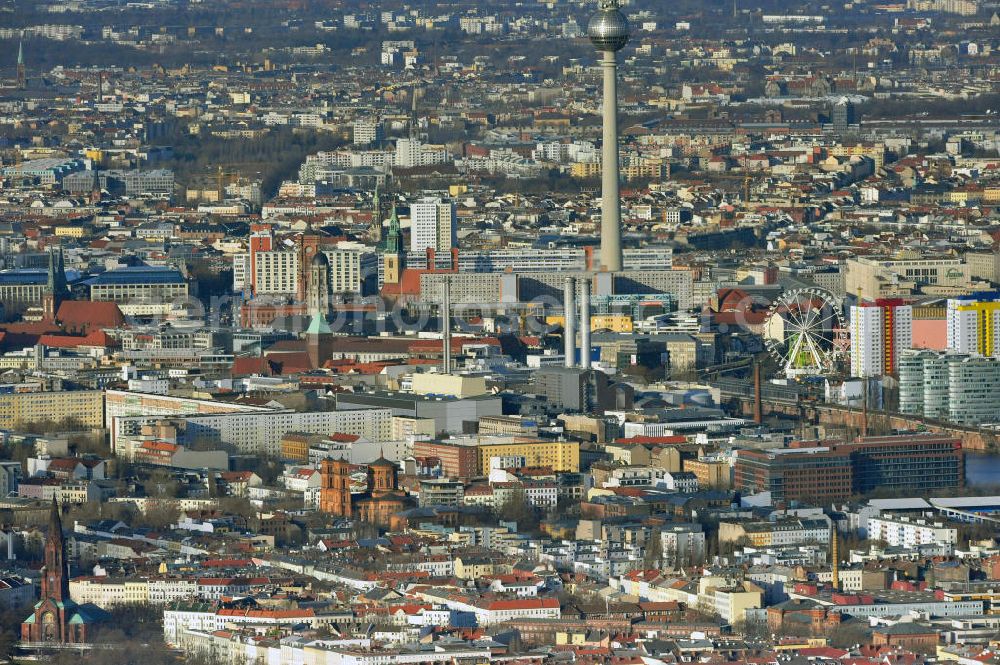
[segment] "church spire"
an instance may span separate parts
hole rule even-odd
[[[56,290],[56,266],[55,255],[51,248],[48,251],[48,263],[47,278],[46,293],[54,294]]]
[[[380,193],[380,185],[376,183],[373,197],[372,208],[373,213],[370,231],[371,241],[377,245],[382,242],[383,238],[382,226],[383,220],[383,211]]]
[[[26,68],[24,59],[23,44],[23,33],[19,42],[16,68],[17,84],[17,88],[21,90],[25,90],[27,85],[26,74]]]
[[[50,510],[49,523],[49,532],[47,538],[52,539],[54,534],[58,534],[61,540],[62,531],[61,518],[59,510],[59,506],[55,496],[53,496]]]
[[[64,601],[70,598],[68,583],[68,573],[59,504],[53,496],[50,512],[48,532],[44,549],[45,572],[42,581],[42,599],[51,599],[57,601]]]
[[[58,253],[56,271],[56,286],[59,294],[65,294],[68,290],[66,279],[64,255],[62,246],[59,246]]]
[[[49,321],[54,321],[61,303],[66,296],[67,288],[64,267],[64,262],[61,247],[58,256],[50,247],[48,259],[48,271],[46,288],[42,299],[43,317]]]
[[[388,229],[385,241],[385,252],[392,254],[400,254],[402,251],[402,236],[401,227],[395,204],[394,202],[392,208],[388,224]]]

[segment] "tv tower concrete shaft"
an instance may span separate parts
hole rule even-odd
[[[617,64],[615,51],[604,51],[602,60],[603,80],[603,118],[601,230],[601,246],[600,251],[601,267],[608,271],[622,271],[621,225],[619,180],[620,176],[618,142],[617,103]]]
[[[616,53],[626,45],[630,32],[627,19],[620,10],[618,0],[599,0],[598,10],[588,24],[587,34],[595,48],[602,53],[603,91],[602,115],[603,127],[602,168],[602,212],[600,257],[601,269],[607,271],[621,271],[622,265],[621,230],[617,110],[617,64]]]

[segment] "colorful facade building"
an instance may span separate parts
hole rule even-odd
[[[853,376],[864,377],[876,377],[897,372],[900,352],[910,349],[912,345],[912,307],[900,299],[878,299],[873,302],[864,302],[851,308],[851,372]]]
[[[988,357],[1000,355],[1000,291],[974,293],[965,297],[949,299],[947,303],[947,349],[961,353],[970,353]]]

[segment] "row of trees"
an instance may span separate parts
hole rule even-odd
[[[52,665],[175,665],[179,662],[195,665],[218,665],[218,661],[198,655],[181,655],[164,644],[162,636],[162,608],[147,604],[136,604],[114,607],[109,610],[109,621],[95,625],[89,641],[95,648],[81,649],[69,649],[43,654],[44,661]],[[16,659],[21,623],[31,611],[29,607],[0,610],[0,660]]]
[[[186,127],[179,127],[173,136],[174,158],[164,165],[174,170],[180,182],[189,182],[194,178],[213,172],[221,165],[230,170],[238,171],[245,176],[261,175],[264,197],[274,196],[282,181],[295,173],[308,154],[336,149],[346,144],[346,139],[338,135],[310,130],[299,130],[288,127],[276,127],[258,139],[227,139],[210,135],[194,136],[187,132]]]

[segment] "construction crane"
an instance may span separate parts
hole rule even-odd
[[[225,191],[226,185],[239,181],[240,175],[238,171],[227,170],[224,166],[220,165],[216,169],[203,172],[194,175],[191,180],[193,186],[188,189],[197,189],[199,199],[205,201],[211,201],[213,191],[218,202],[225,200]]]
[[[230,183],[238,180],[239,176],[239,173],[235,171],[225,171],[223,167],[220,165],[217,170],[217,199],[220,203],[225,200],[225,186],[228,178]]]
[[[19,145],[14,145],[14,155],[15,177],[18,183],[23,184],[23,169],[22,167],[23,155]]]

